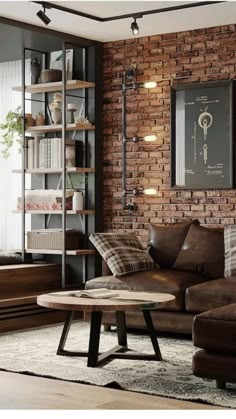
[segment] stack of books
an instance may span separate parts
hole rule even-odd
[[[27,162],[26,169],[43,169],[45,168],[58,169],[62,168],[62,142],[61,138],[45,138],[37,136],[28,139],[27,158]]]
[[[62,210],[62,190],[39,190],[35,189],[35,190],[26,191],[25,196],[25,210]],[[67,189],[65,193],[66,193],[66,209],[71,211],[72,207],[72,198],[74,193],[74,189]],[[18,196],[17,203],[17,210],[22,210],[22,198]]]

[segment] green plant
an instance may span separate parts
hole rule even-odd
[[[15,111],[9,111],[6,116],[5,123],[0,124],[1,136],[0,145],[1,143],[2,147],[1,153],[2,157],[6,159],[10,156],[10,149],[16,141],[19,145],[21,150],[22,146],[23,134],[23,119],[20,105]]]

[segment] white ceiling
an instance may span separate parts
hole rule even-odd
[[[234,24],[236,20],[236,1],[228,1],[228,2],[169,12],[164,12],[157,14],[147,15],[137,21],[140,28],[140,32],[139,36],[144,36],[209,27],[228,24]],[[69,33],[75,35],[104,42],[131,38],[133,37],[130,27],[132,18],[102,23],[56,10],[52,9],[45,11],[51,20],[48,28]],[[102,17],[114,16],[124,14],[141,12],[147,10],[157,9],[190,3],[192,1],[127,1],[123,0],[117,1],[58,1],[52,2],[87,13]],[[25,1],[13,1],[0,1],[0,15],[6,17],[44,27],[44,25],[35,14],[40,9],[40,5]]]

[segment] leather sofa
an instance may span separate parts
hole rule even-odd
[[[91,280],[86,283],[86,289],[91,289],[104,287],[111,289],[129,289],[135,291],[150,291],[168,293],[175,295],[176,299],[166,304],[160,309],[152,311],[153,322],[156,329],[162,332],[181,333],[191,335],[193,320],[196,315],[205,311],[230,304],[236,303],[236,277],[224,278],[224,238],[223,229],[212,229],[200,226],[196,219],[179,224],[165,225],[150,225],[150,230],[148,251],[160,268],[128,274],[118,277],[113,276],[106,265],[102,276]],[[145,327],[141,314],[134,312],[128,312],[126,319],[127,327],[141,329]],[[108,327],[115,324],[115,316],[111,313],[103,313],[103,324]]]
[[[201,348],[193,356],[193,371],[194,375],[205,378],[215,379],[218,388],[226,388],[226,382],[236,382],[236,304],[231,304],[205,312],[196,316],[193,323],[193,342],[196,347]]]

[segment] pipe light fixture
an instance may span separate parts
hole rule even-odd
[[[141,141],[151,142],[156,140],[157,136],[152,134],[141,137],[135,135],[129,139],[127,136],[127,131],[126,108],[126,92],[131,89],[136,90],[139,88],[155,88],[157,84],[152,81],[147,82],[137,83],[132,82],[132,79],[136,77],[136,72],[135,68],[131,67],[123,72],[122,79],[122,170],[122,201],[123,209],[129,211],[127,212],[132,213],[137,210],[138,206],[135,202],[127,202],[127,196],[132,195],[136,196],[140,194],[150,195],[154,195],[157,193],[156,189],[152,188],[140,190],[138,189],[127,190],[126,173],[126,148],[127,142],[132,142],[137,143]]]

